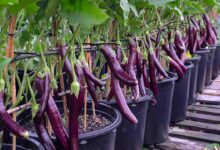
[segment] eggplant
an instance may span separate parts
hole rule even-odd
[[[0,119],[1,123],[5,129],[6,128],[9,131],[13,133],[15,136],[23,138],[28,138],[29,136],[29,132],[24,128],[15,122],[7,112],[4,106],[4,93],[2,90],[0,93]]]
[[[95,88],[91,81],[87,78],[85,78],[86,84],[87,84],[87,88],[90,94],[95,105],[99,104],[98,103],[98,98],[97,97]]]
[[[46,129],[42,120],[42,118],[36,117],[35,117],[33,121],[34,121],[35,128],[41,143],[44,147],[47,150],[56,150],[56,149]]]
[[[135,69],[137,62],[137,48],[136,43],[131,37],[129,40],[129,51],[128,66],[128,73],[133,79],[137,80],[136,76]],[[134,97],[135,100],[139,99],[140,95],[139,86],[137,85],[133,87],[132,88],[132,93]]]
[[[144,84],[146,88],[150,88],[149,79],[148,80],[147,66],[147,61],[148,60],[144,59],[142,65],[143,72],[143,76]]]
[[[83,71],[85,78],[87,78],[92,81],[95,85],[100,87],[104,86],[104,82],[99,79],[91,73],[91,72],[84,61],[82,61]]]
[[[61,144],[65,150],[69,150],[69,147],[68,142],[69,138],[66,131],[64,124],[63,124],[61,116],[58,108],[57,107],[57,106],[54,101],[53,97],[50,95],[48,102],[47,109],[46,107],[46,112],[50,121],[52,127],[55,135],[58,140]]]
[[[112,87],[113,91],[117,106],[119,107],[119,109],[121,112],[131,123],[136,124],[138,123],[138,120],[137,119],[131,111],[128,106],[124,96],[121,89],[119,81],[113,74],[111,74],[112,82]]]
[[[110,68],[111,72],[113,72],[117,79],[118,79],[125,84],[131,86],[133,86],[137,85],[137,80],[133,78],[124,71],[121,67],[112,51],[111,47],[107,46],[108,45],[104,45],[103,47],[102,45],[101,51],[106,59],[107,62]]]
[[[78,129],[79,128],[78,125],[79,108],[79,105],[78,100],[74,94],[67,96],[69,103],[69,149],[72,150],[79,150],[78,140],[79,136]]]
[[[42,92],[43,91],[40,95],[41,99],[40,97],[41,101],[40,99],[40,106],[38,112],[37,112],[35,117],[39,118],[40,120],[43,117],[46,110],[47,104],[48,104],[49,96],[51,91],[50,84],[50,77],[48,73],[46,73],[43,80],[43,88]],[[40,85],[42,83],[36,83],[40,81],[36,80],[35,79],[35,83]],[[36,78],[39,79],[39,77]]]

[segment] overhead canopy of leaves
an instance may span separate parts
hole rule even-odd
[[[87,0],[77,0],[71,1],[65,0],[61,0],[61,15],[69,20],[70,24],[80,24],[86,26],[90,26],[102,24],[104,22],[105,22],[108,17],[108,16],[103,9],[101,9],[95,4],[91,1]]]

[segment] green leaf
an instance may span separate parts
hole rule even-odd
[[[26,42],[30,40],[31,36],[29,32],[27,31],[23,31],[21,34],[20,38],[19,39],[20,46],[23,47],[25,46]]]
[[[202,0],[203,4],[207,6],[215,6],[217,4],[217,0]]]
[[[123,11],[124,21],[125,19],[125,26],[127,23],[130,10],[130,8],[129,4],[127,0],[120,0],[120,6]]]
[[[67,0],[61,0],[61,15],[64,17],[68,18],[70,23],[71,24],[73,25],[78,23],[86,26],[90,26],[102,24],[104,22],[105,22],[108,17],[108,16],[103,9],[101,9],[96,5],[90,1],[88,0],[76,0],[73,2],[71,2]]]
[[[18,4],[19,1],[17,0],[0,0],[0,5],[11,5]]]
[[[5,66],[5,65],[10,63],[12,59],[6,58],[7,57],[4,57],[0,58],[0,70],[3,70]]]
[[[25,11],[26,11],[28,15],[35,14],[39,8],[37,5],[37,2],[40,0],[29,0],[27,3],[27,0],[19,0],[19,3],[9,7],[9,11],[14,14],[17,14],[20,10],[25,9]]]
[[[132,11],[135,15],[137,17],[138,17],[138,13],[136,7],[134,5],[130,4],[129,5],[129,6]]]
[[[175,1],[176,0],[148,0],[148,1],[150,5],[155,5],[153,6],[159,7],[163,6],[167,3]]]
[[[184,14],[189,15],[197,14],[204,13],[205,13],[204,7],[201,5],[201,3],[194,1],[189,0],[185,0],[185,5]]]
[[[182,20],[183,22],[184,18],[182,11],[177,7],[174,7],[174,10],[179,14],[181,22]]]

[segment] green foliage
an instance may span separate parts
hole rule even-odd
[[[165,6],[166,3],[167,5],[167,3],[175,1],[176,0],[148,0],[149,4],[157,7]]]
[[[27,13],[28,16],[35,14],[39,8],[37,5],[37,2],[40,0],[29,0],[27,3],[27,0],[19,0],[19,3],[15,3],[14,5],[10,6],[8,6],[9,11],[13,14],[16,15],[20,10],[24,9]]]
[[[105,22],[108,17],[108,16],[103,9],[100,9],[97,5],[92,2],[88,0],[76,0],[72,2],[72,1],[65,0],[61,0],[61,8],[60,12],[62,16],[67,18],[68,19],[70,24],[75,25],[73,24],[78,24],[86,26],[90,26],[102,24],[104,22]]]
[[[1,0],[0,3],[0,5],[12,5],[20,3],[19,2],[19,0]]]

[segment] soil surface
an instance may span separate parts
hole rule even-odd
[[[84,116],[82,115],[79,116],[79,134],[87,133],[99,130],[104,128],[108,126],[112,123],[112,121],[104,117],[99,114],[97,114],[96,117],[96,119],[93,118],[93,115],[87,115],[87,127],[85,131],[84,128]],[[33,123],[33,120],[26,120],[24,124],[22,124],[23,127],[27,129],[30,133],[36,133],[35,127]]]

